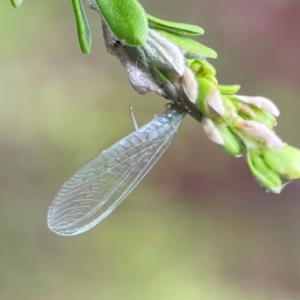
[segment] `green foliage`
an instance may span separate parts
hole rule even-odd
[[[78,39],[79,39],[80,47],[83,53],[90,53],[91,43],[91,34],[89,25],[82,5],[81,0],[72,0],[72,3],[76,20]]]
[[[17,7],[18,9],[19,5],[20,7],[23,2],[23,0],[11,0],[11,3],[16,9]]]
[[[181,34],[176,33],[168,31],[161,29],[156,29],[158,32],[166,38],[186,51],[188,56],[192,57],[196,56],[213,58],[217,58],[217,53],[212,49],[196,41],[181,35]]]
[[[223,94],[230,95],[235,94],[240,90],[241,86],[239,85],[222,85],[218,84],[218,88],[221,93]]]
[[[216,76],[216,70],[205,58],[217,58],[217,52],[184,35],[199,35],[205,33],[202,28],[195,25],[166,21],[147,14],[137,0],[95,0],[93,4],[97,6],[104,20],[116,38],[130,46],[135,47],[143,46],[143,50],[147,58],[151,71],[168,91],[172,91],[172,84],[178,88],[179,80],[188,82],[187,86],[183,84],[178,94],[182,93],[195,103],[198,109],[204,117],[203,124],[207,137],[222,147],[225,151],[234,156],[240,156],[244,150],[249,168],[258,183],[268,191],[275,193],[279,193],[283,187],[280,177],[288,179],[300,178],[300,151],[282,142],[273,130],[280,112],[275,104],[267,98],[258,96],[244,96],[235,94],[240,90],[240,85],[219,85]],[[72,0],[77,27],[78,37],[81,49],[85,53],[89,53],[91,45],[91,34],[89,26],[81,0]],[[17,7],[21,6],[22,0],[11,0],[12,6]],[[187,89],[195,88],[192,93],[187,93]],[[149,31],[148,26],[154,29]],[[192,76],[187,76],[190,72]],[[186,72],[187,67],[190,71]]]
[[[142,6],[135,0],[95,0],[96,3],[100,11],[103,18],[111,30],[114,34],[119,40],[124,41],[130,46],[142,46],[146,42],[148,34],[148,23],[146,14]]]
[[[173,22],[160,19],[151,15],[147,14],[148,21],[150,22],[152,27],[156,27],[175,32],[181,34],[196,35],[200,35],[204,34],[204,29],[196,25],[181,23]]]

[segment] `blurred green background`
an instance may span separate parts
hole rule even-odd
[[[0,300],[58,300],[62,299],[83,300],[183,300],[231,300],[300,299],[300,181],[294,181],[279,195],[266,194],[252,179],[243,158],[237,159],[231,157],[205,138],[200,124],[187,117],[173,143],[150,173],[109,218],[87,233],[71,238],[57,236],[48,230],[46,224],[47,209],[63,182],[85,162],[133,130],[127,106],[132,105],[139,124],[147,123],[154,115],[163,111],[165,101],[154,94],[140,96],[133,91],[119,62],[105,51],[99,17],[95,12],[87,11],[93,34],[92,54],[84,55],[79,51],[72,8],[69,1],[25,1],[21,8],[15,10],[7,0],[0,3],[0,192]],[[218,51],[220,57],[211,63],[217,68],[219,82],[225,84],[242,84],[241,93],[247,95],[264,95],[274,100],[282,111],[276,131],[288,143],[300,148],[300,58],[300,2],[296,0],[273,1],[267,0],[194,0],[178,1],[170,0],[150,1],[142,0],[143,4],[149,13],[161,18],[198,24],[206,29],[206,34],[198,40]]]

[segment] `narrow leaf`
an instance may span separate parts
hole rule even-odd
[[[196,54],[196,56],[204,57],[217,58],[217,53],[212,49],[196,41],[176,33],[170,32],[160,29],[155,29],[166,38],[172,42],[176,44],[181,48],[189,53],[194,54]]]
[[[16,8],[20,7],[23,2],[23,0],[11,0],[11,4]]]
[[[167,29],[174,32],[182,34],[195,35],[200,35],[204,34],[204,29],[196,25],[181,23],[174,22],[163,20],[147,14],[147,15],[149,22],[151,22],[154,27],[159,27]]]
[[[83,53],[90,53],[91,43],[91,33],[89,25],[86,16],[85,12],[82,5],[81,0],[72,0],[73,10],[74,8],[75,17],[76,21],[78,38],[80,46],[81,49]]]
[[[218,84],[218,88],[219,90],[222,94],[231,95],[236,93],[240,90],[241,86],[239,85],[222,85]]]

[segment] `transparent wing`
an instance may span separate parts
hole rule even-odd
[[[168,147],[176,134],[181,123],[186,113],[173,109],[169,110],[155,118],[150,122],[121,140],[103,152],[76,172],[63,186],[49,208],[48,217],[48,227],[57,234],[70,236],[78,234],[86,231],[93,227],[110,214],[115,208],[135,187],[148,172]]]

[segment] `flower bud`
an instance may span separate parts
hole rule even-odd
[[[274,129],[272,128],[277,124],[276,119],[273,115],[268,112],[256,107],[252,105],[241,102],[234,98],[234,96],[229,96],[231,97],[228,97],[235,106],[236,109],[241,117],[246,120],[249,120],[264,124],[266,126],[270,129]],[[224,105],[226,105],[224,99],[225,96],[222,97]]]
[[[223,150],[232,155],[236,157],[241,156],[243,150],[239,141],[237,137],[232,132],[226,124],[219,124],[215,123],[212,119],[204,117],[202,121],[203,128],[207,137],[212,141],[220,145],[223,149]]]
[[[216,75],[216,71],[214,67],[206,61],[204,60],[194,59],[190,59],[186,61],[188,65],[193,71],[197,77],[213,77]],[[215,77],[214,80],[216,81]]]
[[[260,186],[266,189],[266,191],[278,194],[280,193],[283,187],[281,180],[278,174],[264,162],[264,161],[258,154],[251,150],[250,149],[247,153],[247,162],[250,170],[253,176]]]
[[[224,108],[220,93],[214,84],[204,78],[197,78],[198,86],[198,97],[196,105],[197,104],[198,108],[204,115],[208,116],[212,116],[216,114],[223,115],[225,114],[225,108]]]
[[[271,114],[276,117],[278,117],[280,113],[280,112],[276,105],[269,99],[265,97],[257,96],[249,96],[235,95],[234,98],[245,103],[250,104],[267,112]]]
[[[300,150],[296,148],[292,147],[286,144],[283,148],[279,149],[268,148],[264,149],[262,153],[265,163],[282,177],[289,179],[294,179],[300,177]]]
[[[232,122],[233,124],[238,117],[237,107],[238,109],[237,101],[231,97],[221,94],[222,103],[223,103],[225,110],[225,112],[222,117],[223,121],[228,125],[231,126]]]
[[[240,130],[248,137],[260,143],[269,148],[283,148],[284,145],[281,139],[277,136],[275,132],[271,130],[264,124],[254,121],[250,121],[252,120],[247,121],[239,119],[235,122],[234,126],[235,128]]]
[[[251,120],[264,124],[270,129],[274,129],[272,128],[277,124],[276,119],[273,115],[261,109],[254,107],[252,107],[252,113]]]
[[[215,143],[221,145],[225,144],[224,143],[224,140],[221,135],[219,131],[217,129],[215,123],[211,120],[213,119],[209,118],[203,117],[202,122],[202,124],[206,137]]]
[[[198,96],[198,83],[196,79],[194,74],[190,68],[186,66],[183,75],[180,77],[173,76],[169,76],[168,79],[171,83],[175,89],[178,95],[184,102],[189,101],[195,104],[197,100]]]
[[[224,141],[224,142],[221,146],[223,149],[225,151],[233,156],[238,157],[242,155],[243,148],[242,147],[238,139],[234,133],[232,132],[228,126],[224,124],[225,125],[216,125],[216,127],[222,137]]]
[[[178,91],[181,91],[184,95],[182,96],[179,92],[180,96],[181,96],[185,99],[186,98],[193,103],[196,103],[198,96],[198,84],[193,72],[192,72],[190,68],[186,67],[182,77],[179,78],[179,86]]]

